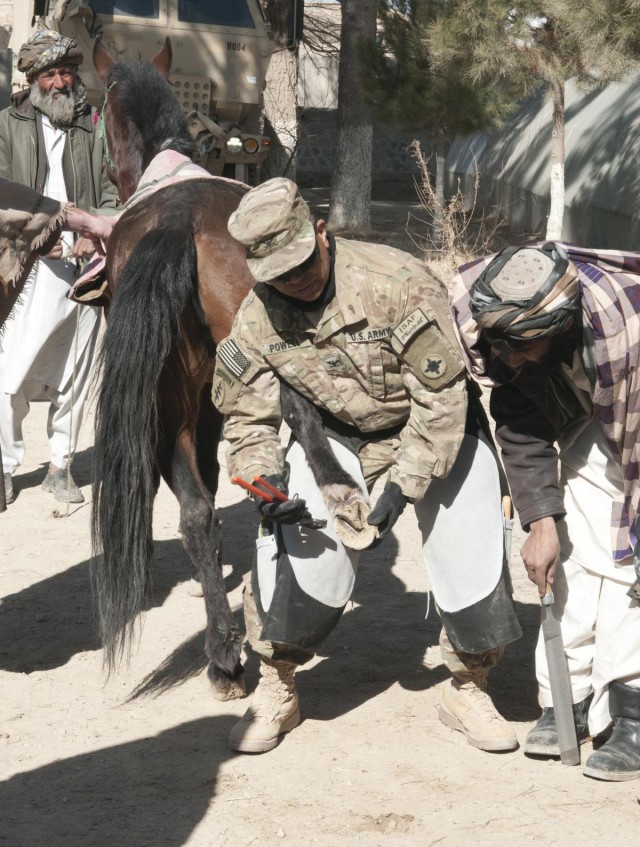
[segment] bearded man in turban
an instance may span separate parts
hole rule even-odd
[[[92,240],[63,233],[51,251],[36,262],[26,283],[25,290],[6,325],[0,342],[0,441],[2,450],[4,482],[8,503],[13,499],[12,475],[23,461],[25,448],[21,427],[32,401],[48,401],[50,405],[47,428],[52,458],[42,488],[64,502],[82,502],[84,498],[68,470],[74,455],[93,368],[100,313],[94,306],[79,306],[64,297],[77,274],[78,260],[88,258],[96,248]],[[95,131],[92,113],[77,69],[83,57],[75,41],[51,30],[37,30],[18,52],[17,67],[26,77],[29,87],[13,96],[11,105],[0,113],[0,176],[23,184],[54,200],[90,211],[113,209],[116,202],[115,189],[104,174],[102,142]]]
[[[640,519],[640,254],[569,247],[550,242],[539,247],[510,248],[461,269],[452,286],[452,307],[470,373],[480,382],[492,386],[491,409],[507,475],[523,528],[530,534],[520,551],[529,577],[544,596],[547,583],[553,583],[555,614],[559,614],[572,689],[574,718],[579,741],[613,730],[607,741],[588,757],[583,773],[597,779],[619,781],[640,777]],[[542,633],[536,651],[536,668],[543,714],[526,739],[525,754],[558,757],[560,753]]]

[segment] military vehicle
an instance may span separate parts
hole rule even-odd
[[[174,57],[170,79],[189,124],[197,148],[196,161],[212,173],[250,181],[250,167],[263,161],[269,149],[269,139],[260,133],[260,116],[265,78],[273,47],[258,0],[31,0],[21,0],[17,7],[23,9],[28,20],[20,27],[14,19],[14,32],[20,39],[13,38],[11,46],[17,50],[34,28],[30,23],[51,28],[75,39],[84,52],[85,60],[79,71],[94,103],[99,85],[91,60],[94,39],[100,38],[109,51],[120,59],[150,58],[170,36]]]

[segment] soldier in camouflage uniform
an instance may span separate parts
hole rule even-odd
[[[231,731],[230,746],[239,752],[263,752],[275,747],[281,734],[294,728],[301,718],[293,675],[297,666],[308,661],[339,620],[353,588],[359,555],[342,544],[330,522],[323,531],[304,528],[297,522],[306,508],[317,518],[330,517],[298,441],[292,440],[284,453],[278,435],[281,422],[280,379],[294,388],[318,408],[334,454],[367,497],[377,479],[387,473],[385,488],[367,519],[383,539],[408,503],[413,503],[424,538],[424,557],[444,627],[440,646],[454,679],[445,687],[439,715],[445,724],[464,732],[471,744],[490,751],[516,748],[516,736],[485,693],[488,670],[498,661],[505,644],[521,636],[506,577],[500,476],[497,461],[468,398],[465,370],[452,329],[444,289],[419,260],[389,247],[333,238],[322,219],[314,222],[294,183],[278,177],[248,192],[229,221],[229,233],[247,246],[249,268],[259,283],[242,304],[229,337],[218,347],[213,402],[228,417],[225,432],[229,473],[249,481],[261,474],[294,498],[285,503],[258,504],[264,519],[256,563],[245,591],[245,617],[249,640],[261,657],[261,679],[249,710]]]

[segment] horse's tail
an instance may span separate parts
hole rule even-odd
[[[152,551],[152,510],[158,479],[155,458],[159,437],[158,388],[162,370],[174,343],[180,336],[183,314],[190,303],[198,310],[195,242],[190,228],[177,226],[154,230],[146,234],[133,250],[121,275],[110,311],[101,357],[102,379],[97,406],[92,524],[92,580],[106,665],[111,671],[130,644],[137,615],[142,609],[150,582],[150,566]],[[179,368],[186,368],[181,355],[175,357]],[[176,373],[175,378],[179,384],[182,374]]]

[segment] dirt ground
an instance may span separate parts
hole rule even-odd
[[[48,455],[43,404],[34,404],[26,426],[27,461],[14,478],[18,498],[0,518],[0,844],[9,847],[254,847],[360,844],[372,847],[401,845],[501,847],[515,843],[627,847],[640,826],[640,781],[617,784],[587,780],[579,768],[525,758],[521,750],[504,754],[482,753],[439,722],[436,710],[447,674],[440,664],[436,645],[440,626],[432,606],[427,618],[428,584],[420,558],[420,540],[411,508],[404,513],[390,539],[363,558],[353,598],[341,622],[318,657],[297,674],[304,722],[270,754],[246,757],[227,750],[227,733],[248,702],[219,703],[210,695],[203,662],[204,602],[189,593],[190,564],[179,539],[177,502],[163,485],[156,500],[154,592],[131,663],[106,681],[93,629],[88,569],[90,504],[74,507],[68,517],[56,517],[54,500],[39,489]],[[539,715],[532,658],[540,614],[536,591],[522,574],[517,534],[513,558],[515,597],[525,636],[510,647],[491,678],[490,690],[501,712],[512,722],[521,742]],[[250,566],[256,519],[252,505],[224,474],[219,497],[229,598],[241,622],[241,578]],[[91,414],[82,434],[74,474],[89,501],[92,449]],[[258,662],[250,654],[246,664],[249,689],[255,686]],[[588,743],[582,749],[583,762],[591,749]]]

